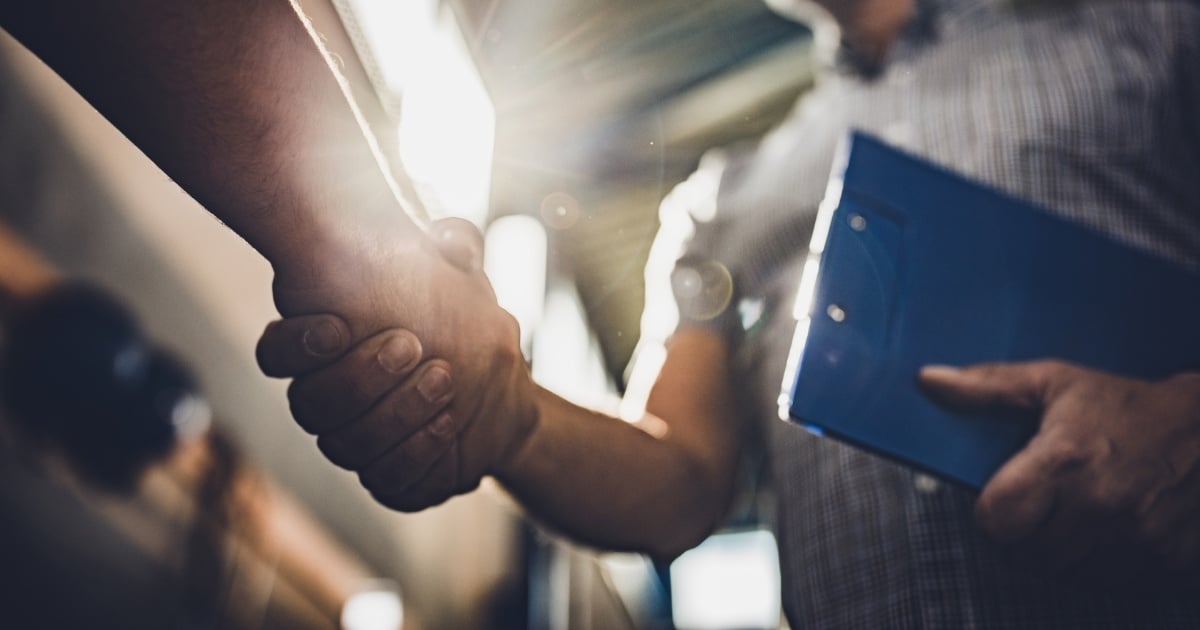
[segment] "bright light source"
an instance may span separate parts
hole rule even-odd
[[[388,582],[378,582],[351,596],[344,604],[341,615],[341,627],[345,630],[400,630],[403,623],[403,609],[400,598],[393,585]]]
[[[608,379],[598,342],[588,327],[585,310],[574,287],[561,282],[547,291],[543,321],[537,332],[532,351],[532,370],[534,379],[540,385],[573,402],[595,410],[606,410],[615,406],[614,396],[608,384]]]
[[[485,237],[484,258],[484,268],[495,290],[499,304],[513,315],[520,325],[522,347],[529,353],[531,339],[530,334],[542,319],[545,301],[548,245],[546,231],[540,221],[530,216],[507,216],[493,221],[489,226]]]
[[[739,628],[773,629],[779,626],[781,605],[781,586],[776,543],[772,534],[764,530],[714,535],[696,548],[680,556],[671,566],[672,613],[677,628],[689,630]]]
[[[402,94],[416,68],[428,61],[426,50],[433,36],[436,23],[438,0],[349,0],[348,4],[354,17],[354,23],[369,46],[371,59],[377,66],[387,89],[394,94]]]
[[[619,407],[619,417],[628,422],[639,422],[645,415],[650,393],[665,362],[667,354],[665,346],[661,342],[642,344],[637,348],[637,354],[627,378],[627,387]]]
[[[404,168],[417,185],[423,202],[435,216],[460,216],[482,227],[487,215],[495,125],[493,107],[452,13],[435,0],[349,0],[352,13],[388,91],[400,98],[400,117],[398,133],[399,152]]]
[[[494,109],[461,36],[451,17],[446,13],[418,56],[421,62],[410,69],[406,86],[403,91],[399,131],[400,155],[405,168],[421,189],[423,199],[431,209],[470,220],[481,227],[487,215],[495,126]]]

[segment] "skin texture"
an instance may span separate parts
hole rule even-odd
[[[648,402],[649,415],[641,426],[659,429],[643,432],[619,420],[583,409],[540,389],[526,390],[518,398],[535,406],[535,420],[513,442],[491,441],[490,430],[479,427],[481,449],[464,449],[460,467],[466,469],[458,490],[473,488],[482,475],[494,474],[535,517],[583,542],[602,547],[643,551],[668,559],[697,544],[713,530],[727,509],[746,428],[733,410],[724,343],[706,330],[682,330],[670,343],[666,364]],[[455,488],[437,469],[445,446],[411,430],[424,416],[437,415],[419,404],[404,407],[414,380],[399,379],[368,410],[360,383],[375,383],[379,363],[370,361],[371,351],[351,351],[324,365],[320,379],[284,365],[267,366],[273,356],[289,354],[285,341],[266,331],[258,352],[270,374],[298,377],[289,394],[298,419],[319,435],[318,443],[333,461],[358,472],[364,484],[385,503],[399,509],[417,510],[445,499]],[[866,58],[879,61],[912,12],[911,0],[856,0],[825,3]],[[436,244],[446,258],[465,268],[482,257],[471,252],[482,241],[464,226],[449,226]],[[334,438],[317,422],[305,422],[305,401],[326,400],[330,408],[352,409],[359,416],[336,414],[337,432],[358,435],[353,444],[389,445],[387,450],[363,447],[357,454],[351,441]],[[500,427],[513,419],[499,412],[487,419],[503,435],[515,434]],[[485,458],[489,451],[503,453],[489,465],[472,458]],[[461,384],[460,363],[451,360],[447,365]],[[399,500],[385,496],[388,488],[404,495]],[[493,380],[491,392],[504,384]]]
[[[498,306],[479,265],[439,254],[438,246],[453,244],[424,231],[408,217],[374,147],[312,33],[287,0],[207,0],[203,2],[40,0],[0,3],[0,24],[51,66],[196,199],[264,255],[277,271],[273,289],[277,306],[284,316],[334,313],[341,324],[333,329],[343,344],[375,339],[383,331],[400,326],[418,337],[423,352],[454,365],[454,396],[445,408],[450,435],[434,446],[444,455],[437,462],[438,493],[425,492],[425,502],[434,502],[474,487],[481,475],[500,464],[537,420],[533,385],[521,354],[516,321]],[[411,505],[393,489],[374,482],[370,488],[394,508]],[[300,418],[312,418],[311,401],[294,400],[294,408]]]
[[[676,336],[650,403],[649,431],[573,406],[534,386],[519,351],[515,321],[500,309],[479,267],[478,234],[451,228],[426,234],[409,218],[328,61],[290,4],[282,0],[211,0],[204,2],[43,0],[0,3],[0,24],[51,65],[183,187],[269,259],[277,271],[274,293],[284,320],[269,327],[258,350],[265,371],[297,378],[289,392],[295,416],[333,462],[354,469],[379,500],[397,509],[418,510],[475,487],[482,476],[495,475],[542,520],[590,543],[671,556],[704,538],[725,510],[742,437],[723,367],[727,348],[706,332],[685,329]],[[924,372],[922,383],[940,401],[969,409],[1015,408],[1042,419],[1035,440],[998,473],[979,498],[979,524],[999,540],[1033,546],[1066,567],[1084,561],[1113,544],[1130,546],[1174,567],[1194,566],[1200,545],[1197,375],[1147,383],[1051,362]],[[831,0],[824,3],[865,58],[880,61],[912,10],[911,0]]]
[[[664,373],[649,406],[659,417],[646,423],[668,429],[655,437],[614,419],[593,414],[558,399],[533,385],[519,348],[516,324],[499,306],[478,264],[478,237],[460,229],[426,234],[406,214],[379,156],[314,35],[286,0],[209,0],[205,2],[30,0],[0,3],[0,24],[42,58],[200,202],[265,256],[275,268],[274,296],[285,321],[268,328],[258,354],[268,373],[297,377],[289,395],[295,417],[334,462],[357,470],[365,486],[382,502],[400,510],[418,510],[475,487],[484,475],[496,475],[541,518],[585,540],[669,556],[699,541],[716,523],[728,499],[742,431],[732,413],[721,343],[700,331],[681,332],[672,344]],[[881,57],[911,11],[911,0],[830,0],[826,5],[867,57]]]
[[[733,408],[724,341],[705,329],[688,329],[676,335],[669,346],[666,364],[647,404],[649,416],[636,425],[576,406],[543,389],[536,390],[537,424],[511,455],[492,468],[471,470],[495,476],[536,518],[584,543],[610,549],[636,550],[667,560],[702,541],[720,521],[731,497],[737,461],[745,436]],[[269,326],[259,343],[260,364],[269,375],[297,377],[288,393],[301,424],[318,435],[318,444],[332,461],[358,473],[363,482],[380,500],[399,509],[418,510],[443,500],[445,483],[436,467],[444,447],[431,425],[413,430],[438,416],[440,409],[413,396],[424,370],[443,364],[440,360],[406,363],[404,370],[389,373],[377,359],[378,348],[392,336],[411,337],[404,331],[390,331],[354,347],[340,341],[319,349],[310,347],[322,330],[345,326],[333,315],[282,320]],[[477,260],[482,256],[462,252],[480,242],[468,233],[440,238],[441,248],[450,259]],[[474,228],[458,223],[445,225],[446,230],[471,232]],[[303,410],[308,401],[324,401],[322,407]]]
[[[921,372],[920,384],[936,400],[952,408],[982,414],[1020,415],[1038,422],[1039,429],[1030,443],[993,476],[977,501],[977,521],[995,540],[1020,546],[1045,558],[1052,567],[1066,570],[1083,566],[1096,569],[1131,557],[1171,569],[1184,570],[1195,567],[1200,556],[1200,374],[1186,373],[1157,383],[1125,378],[1053,360],[1028,363],[994,364],[964,368],[928,367]],[[1116,549],[1112,559],[1102,556]]]

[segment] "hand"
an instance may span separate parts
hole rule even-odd
[[[1157,564],[1180,570],[1194,568],[1200,555],[1200,374],[1185,374],[1157,383],[1121,377],[1055,361],[1027,363],[995,364],[964,368],[926,367],[920,374],[920,384],[936,400],[954,408],[979,411],[996,410],[1026,412],[1040,417],[1040,428],[1031,441],[993,476],[977,501],[976,514],[980,526],[999,542],[1027,544],[1061,569],[1106,563],[1095,555],[1102,549],[1133,551]]]
[[[371,249],[339,261],[348,273],[336,281],[324,277],[316,286],[297,292],[276,284],[283,314],[325,311],[329,314],[286,319],[269,326],[259,343],[258,356],[264,371],[273,376],[297,377],[288,392],[293,414],[302,427],[318,436],[318,446],[336,464],[358,472],[363,485],[383,504],[404,511],[418,511],[476,487],[483,476],[497,472],[520,446],[536,421],[532,383],[521,352],[516,321],[498,305],[480,266],[482,239],[470,224],[457,220],[435,223],[430,238],[414,244],[402,240],[393,250]],[[284,308],[297,303],[315,306]]]

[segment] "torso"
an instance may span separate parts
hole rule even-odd
[[[765,313],[738,349],[737,369],[748,409],[761,424],[779,501],[779,531],[785,602],[794,626],[835,627],[1143,627],[1194,627],[1200,623],[1200,600],[1175,596],[1129,597],[1079,584],[1063,583],[1020,567],[974,529],[971,517],[973,496],[835,442],[812,437],[794,425],[777,420],[776,403],[792,325],[790,306],[816,207],[824,191],[835,147],[849,127],[870,131],[906,149],[1140,247],[1197,268],[1200,261],[1200,5],[1192,2],[1094,2],[1018,12],[983,0],[942,1],[932,22],[908,32],[881,75],[870,80],[847,74],[830,77],[801,102],[791,118],[751,152],[730,152],[722,178],[716,219],[697,230],[720,230],[714,255],[733,262],[745,298],[763,303]]]

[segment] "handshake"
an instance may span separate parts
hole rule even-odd
[[[678,336],[651,398],[650,410],[671,425],[658,436],[558,401],[534,385],[521,352],[517,322],[500,307],[480,267],[482,240],[469,222],[450,220],[436,223],[428,235],[410,230],[346,239],[353,246],[317,247],[313,259],[328,265],[302,277],[280,273],[275,281],[275,300],[286,319],[269,324],[258,346],[258,362],[268,375],[295,379],[288,392],[293,415],[331,462],[355,472],[379,503],[400,511],[418,511],[474,489],[485,475],[495,476],[548,523],[600,547],[646,550],[668,559],[699,542],[724,513],[738,450],[736,418],[724,373],[725,350],[695,331]],[[930,367],[921,373],[920,386],[939,403],[974,414],[996,409],[1025,412],[1041,425],[1034,439],[993,477],[976,503],[979,525],[999,541],[1026,543],[1057,565],[1076,565],[1100,549],[1132,543],[1175,567],[1193,567],[1200,552],[1195,493],[1200,454],[1195,411],[1200,401],[1200,375],[1188,374],[1153,384],[1050,361],[953,369]]]
[[[520,348],[517,321],[499,306],[481,267],[482,238],[472,224],[457,218],[435,222],[428,236],[413,233],[374,247],[361,242],[320,257],[333,264],[302,279],[278,273],[274,288],[277,305],[285,318],[268,325],[257,347],[257,360],[269,376],[294,378],[287,394],[293,416],[304,430],[317,436],[319,449],[334,464],[357,473],[363,486],[383,505],[402,511],[419,511],[476,488],[485,475],[501,475],[537,424],[534,386]]]

